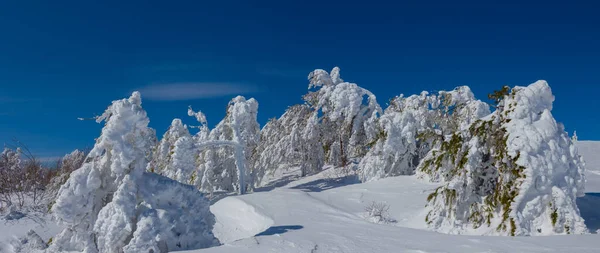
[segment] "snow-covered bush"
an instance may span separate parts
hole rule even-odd
[[[48,247],[46,243],[35,231],[29,230],[26,235],[9,241],[6,245],[0,245],[0,252],[15,253],[27,253],[42,252]]]
[[[55,251],[114,252],[166,252],[166,250],[179,250],[210,246],[218,243],[210,231],[214,223],[214,218],[208,210],[208,203],[199,191],[155,174],[144,172],[156,141],[154,130],[148,127],[149,120],[141,106],[141,100],[139,92],[134,92],[130,98],[114,101],[102,115],[96,118],[98,123],[105,121],[105,125],[99,138],[81,168],[73,172],[67,181],[61,188],[52,210],[56,219],[66,228],[55,238],[50,250]],[[196,236],[192,241],[188,236]]]
[[[26,146],[15,140],[16,147],[12,149],[6,147],[0,155],[0,210],[7,207],[23,209],[22,208],[41,210],[48,203],[53,195],[51,191],[47,190],[55,173],[51,170],[42,166],[41,162],[34,156]]]
[[[505,235],[579,234],[587,231],[575,202],[576,197],[584,195],[584,167],[575,147],[566,133],[563,126],[555,121],[550,112],[554,98],[546,82],[539,81],[526,87],[516,87],[511,90],[507,87],[489,96],[497,102],[495,112],[471,125],[445,137],[441,145],[431,151],[418,167],[418,176],[434,181],[440,181],[444,183],[428,196],[426,223],[432,228],[442,232]]]
[[[386,223],[384,224],[396,222],[391,217],[389,213],[389,205],[384,202],[376,202],[374,201],[365,207],[366,217],[370,222],[377,223]]]
[[[14,150],[7,148],[6,147],[0,155],[0,207],[4,208],[5,207],[14,205],[23,206],[25,199],[24,195],[18,193],[24,193],[20,190],[23,188],[21,180],[22,171],[21,162],[20,149]]]

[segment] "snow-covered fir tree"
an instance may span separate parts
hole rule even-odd
[[[581,234],[587,231],[575,202],[576,197],[584,195],[584,167],[575,147],[564,130],[563,126],[555,121],[551,113],[554,98],[549,87],[545,81],[539,81],[526,87],[505,88],[490,95],[496,103],[496,110],[490,115],[444,137],[443,143],[431,151],[420,164],[418,170],[419,177],[444,183],[428,196],[427,214],[426,221],[431,228],[442,232],[505,235]]]
[[[218,244],[211,231],[215,222],[206,199],[194,188],[155,174],[145,172],[156,139],[154,130],[148,127],[149,120],[141,106],[141,98],[139,92],[134,92],[130,98],[114,101],[102,115],[97,118],[97,122],[105,122],[102,133],[81,168],[74,171],[60,190],[52,211],[55,217],[65,228],[53,241],[49,252],[77,251],[82,252],[161,252],[208,247]]]

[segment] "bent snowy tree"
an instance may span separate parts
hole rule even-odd
[[[539,81],[526,87],[504,88],[489,96],[496,101],[496,111],[485,118],[476,121],[467,128],[446,136],[441,145],[431,151],[419,165],[418,172],[420,177],[445,183],[428,196],[427,214],[426,221],[429,226],[438,231],[450,233],[467,233],[501,235],[513,235],[579,234],[588,232],[575,202],[576,198],[584,194],[584,165],[575,147],[561,124],[557,123],[551,113],[554,97],[546,81]]]
[[[162,252],[209,247],[219,244],[211,232],[215,221],[209,210],[209,204],[202,194],[194,188],[156,174],[145,172],[152,148],[156,142],[154,130],[148,127],[149,120],[141,106],[141,100],[139,92],[134,92],[130,98],[114,101],[96,122],[106,122],[101,134],[82,167],[74,171],[65,184],[61,187],[55,204],[52,210],[56,218],[65,228],[53,241],[50,252],[78,251],[89,252]]]

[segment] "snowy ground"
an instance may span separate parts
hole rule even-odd
[[[329,170],[317,175],[292,182],[293,173],[282,175],[282,180],[274,182],[260,192],[242,196],[230,196],[219,200],[210,207],[218,220],[213,232],[224,245],[208,249],[189,251],[194,253],[261,252],[309,252],[313,253],[324,252],[536,252],[600,252],[599,235],[519,237],[491,237],[441,234],[425,230],[423,208],[426,196],[435,186],[409,176],[390,178],[358,185],[353,178],[335,178]],[[578,205],[589,228],[593,231],[600,229],[600,142],[579,141],[578,146],[586,161],[587,193],[585,197],[578,199]],[[30,229],[34,229],[46,241],[60,229],[45,216],[31,216],[16,221],[0,220],[0,242],[25,234]],[[375,224],[365,218],[365,207],[374,201],[386,203],[390,207],[389,214],[394,221],[388,224]]]

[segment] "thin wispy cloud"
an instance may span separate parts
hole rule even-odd
[[[144,87],[137,90],[141,92],[142,98],[151,100],[166,101],[190,100],[194,99],[211,98],[227,96],[241,95],[258,92],[261,90],[256,86],[251,84],[231,83],[196,82],[192,82],[188,83],[177,83],[157,84]]]
[[[4,96],[0,96],[0,103],[6,103],[4,104],[13,103],[18,103],[27,102],[36,101],[39,99],[31,98],[21,98]]]

